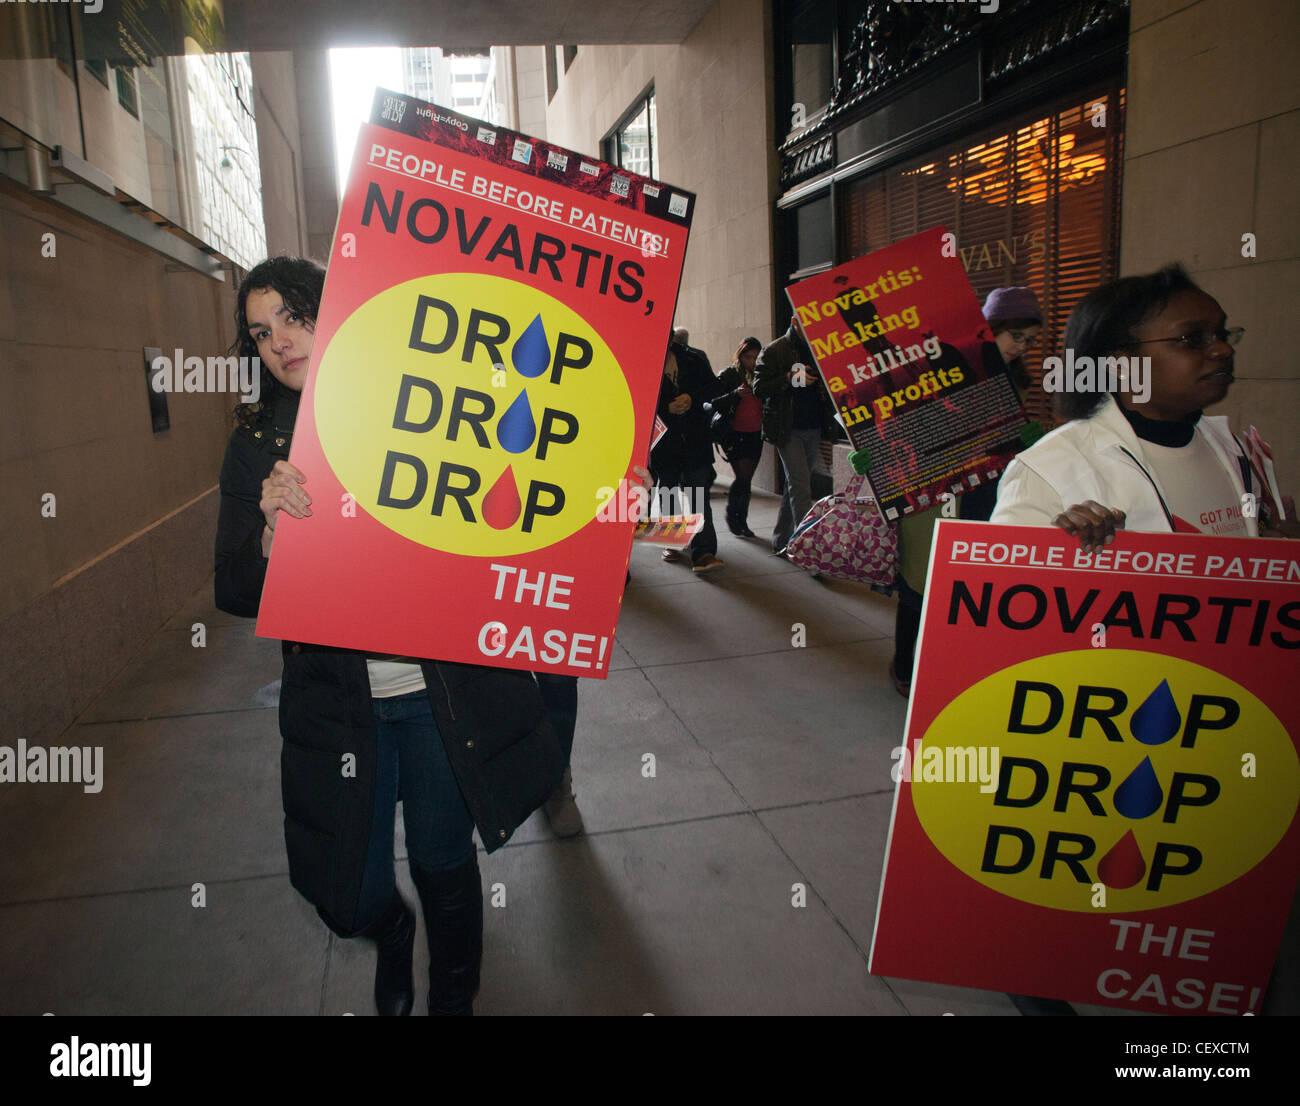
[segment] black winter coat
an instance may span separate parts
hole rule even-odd
[[[711,415],[702,408],[704,403],[719,396],[722,390],[705,354],[696,348],[673,345],[673,351],[679,368],[675,385],[666,375],[662,377],[657,412],[668,429],[652,451],[651,466],[656,476],[670,480],[711,464],[713,457],[713,444],[709,428]],[[678,415],[669,411],[668,405],[682,393],[691,395],[692,404],[685,413]]]
[[[356,914],[374,810],[377,744],[365,655],[355,651],[305,643],[284,642],[280,704],[282,797],[291,882],[335,933],[349,937],[359,930]],[[557,738],[547,720],[537,684],[530,673],[461,663],[422,661],[421,665],[438,729],[457,780],[486,851],[499,848],[559,784],[564,765]],[[231,435],[221,472],[221,502],[216,547],[216,605],[223,611],[249,617],[256,616],[268,561],[261,556],[261,486],[277,459],[287,459],[298,396],[277,388],[275,397]],[[344,771],[346,755],[355,757],[355,765]]]

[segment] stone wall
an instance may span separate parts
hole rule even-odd
[[[751,332],[766,342],[775,336],[773,311],[772,210],[776,172],[770,79],[771,13],[765,0],[719,0],[680,46],[581,46],[568,71],[559,74],[559,86],[547,111],[547,138],[555,143],[594,155],[601,154],[601,140],[651,84],[656,96],[660,174],[665,181],[698,194],[676,317],[690,331],[692,344],[704,349],[718,369],[728,363],[740,339]]]
[[[0,533],[0,653],[8,670],[0,694],[6,741],[56,737],[147,639],[211,573],[218,473],[236,397],[225,394],[170,394],[170,430],[152,431],[143,347],[206,357],[224,354],[232,338],[230,285],[173,264],[170,259],[29,192],[9,179],[0,179],[0,240],[5,241],[6,277],[0,284],[0,476],[6,510]]]
[[[786,328],[774,309],[772,218],[778,169],[773,138],[772,19],[769,0],[718,0],[680,46],[581,46],[569,69],[558,74],[558,87],[547,109],[548,140],[599,157],[602,141],[633,103],[653,85],[656,101],[660,177],[667,182],[696,193],[697,199],[675,320],[691,332],[691,344],[705,350],[717,371],[728,365],[740,339],[752,333],[766,343]],[[755,486],[771,488],[775,465],[770,457],[761,464]]]
[[[1273,448],[1283,493],[1300,493],[1300,367],[1293,348],[1294,306],[1300,293],[1300,238],[1295,179],[1300,170],[1300,85],[1294,70],[1300,51],[1300,6],[1292,0],[1253,0],[1247,7],[1230,0],[1133,0],[1130,37],[1121,260],[1124,275],[1151,271],[1170,261],[1181,261],[1200,284],[1220,301],[1231,324],[1248,330],[1236,359],[1236,384],[1214,413],[1227,414],[1238,431],[1254,423]],[[1249,244],[1244,235],[1254,235],[1252,258]]]

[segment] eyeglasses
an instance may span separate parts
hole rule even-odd
[[[1134,340],[1133,344],[1138,345],[1158,342],[1165,343],[1171,342],[1179,344],[1181,348],[1193,351],[1205,351],[1217,341],[1225,342],[1235,349],[1239,344],[1246,330],[1241,327],[1228,328],[1220,327],[1212,330],[1186,334],[1176,337],[1139,340]]]

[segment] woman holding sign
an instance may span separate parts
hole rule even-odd
[[[482,892],[473,834],[476,827],[488,852],[500,846],[555,788],[565,765],[531,673],[376,655],[303,643],[284,642],[280,705],[282,790],[291,881],[338,936],[367,936],[379,947],[374,996],[380,1014],[409,1015],[413,1004],[412,963],[416,918],[395,887],[394,816],[400,789],[411,874],[423,908],[430,953],[430,1014],[470,1014],[478,985],[482,943]],[[311,261],[278,257],[250,270],[237,295],[237,353],[261,358],[264,379],[260,403],[239,407],[220,477],[221,500],[216,549],[216,602],[224,612],[256,616],[280,512],[305,520],[312,516],[309,478],[286,460],[311,355],[325,272]]]
[[[1044,383],[1058,412],[1071,420],[1016,457],[1006,471],[991,522],[1008,524],[1055,525],[1078,537],[1082,548],[1093,552],[1112,542],[1117,529],[1215,534],[1221,536],[1300,536],[1291,503],[1280,496],[1269,450],[1253,432],[1244,442],[1232,433],[1225,416],[1203,416],[1203,409],[1224,399],[1234,379],[1234,350],[1244,331],[1227,327],[1224,309],[1175,264],[1150,275],[1123,278],[1090,292],[1072,311],[1065,334],[1067,357],[1047,359]]]

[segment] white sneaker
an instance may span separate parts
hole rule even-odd
[[[566,768],[559,786],[543,804],[543,808],[553,833],[558,837],[565,838],[581,834],[584,830],[584,823],[580,812],[577,807],[572,788],[571,769]]]

